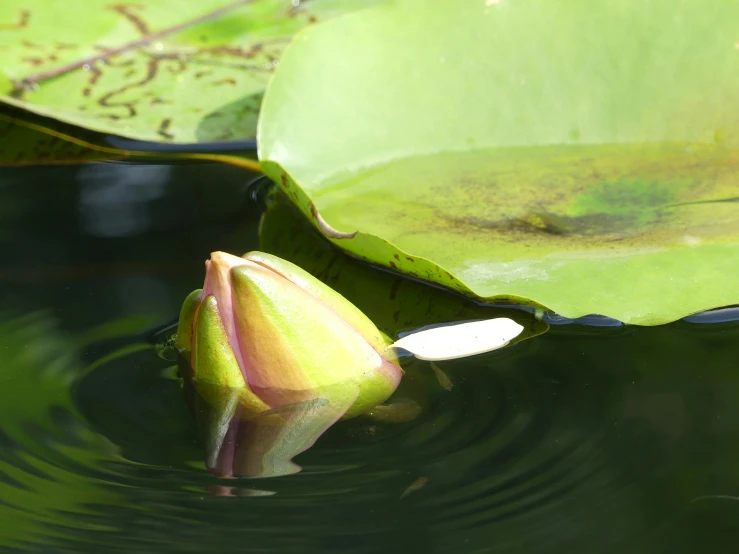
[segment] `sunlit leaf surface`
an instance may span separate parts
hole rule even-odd
[[[701,310],[739,303],[739,207],[738,164],[739,76],[739,4],[727,2],[710,6],[701,1],[573,0],[426,1],[399,0],[305,30],[287,51],[265,98],[260,126],[260,154],[264,168],[320,230],[340,247],[365,260],[480,298],[529,302],[571,318],[598,313],[630,323],[650,325],[668,322]]]
[[[117,3],[104,0],[72,0],[58,3],[45,0],[4,0],[0,5],[0,101],[97,131],[145,140],[185,143],[253,138],[262,94],[288,42],[297,30],[340,13],[375,3],[376,0],[308,0],[302,3],[288,0],[155,0],[138,3]]]

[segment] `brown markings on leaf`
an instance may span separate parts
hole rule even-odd
[[[450,280],[455,280],[455,278],[450,272],[446,271],[445,273],[446,273]]]
[[[271,60],[277,56],[265,53],[265,48],[271,45],[277,46],[290,40],[290,37],[279,37],[260,42],[245,48],[230,46],[218,46],[184,54],[158,54],[142,52],[151,59],[148,63],[146,75],[141,79],[108,92],[99,97],[97,104],[105,108],[125,108],[127,114],[100,114],[113,120],[134,117],[136,113],[136,106],[141,100],[117,101],[118,97],[134,88],[141,87],[155,78],[158,72],[166,67],[167,71],[175,76],[189,69],[185,62],[223,66],[225,61],[202,59],[203,56],[228,57],[243,59],[252,59],[259,55],[269,56],[270,63],[256,63],[252,65],[228,65],[229,68],[254,72],[270,71],[274,69]],[[151,43],[150,39],[161,34],[163,36],[176,28],[156,33],[152,36],[145,21],[141,18],[139,10],[143,9],[145,5],[117,3],[108,7],[123,16],[145,37],[117,48],[100,45],[92,46],[100,53],[87,59],[87,65],[92,66],[98,62],[111,67],[122,67],[139,65],[137,61],[128,57],[122,61],[115,61],[123,54]],[[38,73],[14,84],[13,96],[20,98],[24,93],[34,89],[38,82],[80,67],[83,62],[79,60],[62,67]],[[95,69],[82,93],[85,98],[95,94],[92,86],[100,76],[100,71]],[[159,66],[152,60],[157,57],[161,59],[173,59],[177,61],[177,66]],[[239,83],[234,78],[227,78],[211,83],[216,86],[229,85],[234,86]],[[56,49],[73,49],[79,46],[69,43],[58,41],[54,43]],[[43,46],[24,40],[21,44],[28,48],[43,50]],[[45,62],[41,56],[27,58],[34,67]],[[134,66],[122,76],[126,79],[133,78],[138,71]],[[212,74],[211,70],[207,69],[194,74],[199,79]],[[57,56],[50,56],[49,61],[55,61]],[[162,100],[151,103],[166,103]]]
[[[141,79],[118,88],[106,94],[97,101],[98,104],[106,108],[121,107],[126,109],[128,113],[126,117],[132,118],[136,116],[135,102],[111,102],[115,97],[136,88],[143,86],[153,80],[157,73],[159,61],[153,58],[148,61],[146,75]],[[122,116],[112,115],[107,115],[110,119],[117,120]]]
[[[135,102],[112,102],[113,98],[132,88],[141,86],[151,81],[162,66],[157,66],[156,62],[171,61],[177,62],[175,66],[167,65],[166,70],[174,76],[184,72],[188,69],[187,60],[196,63],[208,63],[208,61],[195,59],[199,55],[212,54],[242,58],[251,58],[262,50],[263,45],[267,42],[283,42],[285,38],[279,38],[263,43],[259,43],[246,50],[235,47],[218,47],[200,50],[192,54],[173,53],[163,54],[147,54],[150,58],[147,75],[141,80],[110,92],[99,99],[98,104],[107,107],[125,107],[128,111],[128,116],[114,115],[108,115],[109,119],[117,120],[123,117],[132,117],[135,113]],[[130,58],[119,62],[115,62],[115,54],[99,60],[107,66],[114,67],[123,67],[132,66],[137,62]],[[234,69],[253,71],[263,71],[268,69],[264,66],[259,64],[246,66],[242,64],[229,66]],[[215,86],[221,86],[226,85],[235,86],[239,83],[234,78],[225,78],[211,84]],[[214,73],[209,69],[195,73],[195,78],[201,78]],[[126,79],[133,77],[138,70],[135,66],[123,74]],[[95,49],[101,52],[112,52],[109,48],[96,44]],[[160,100],[152,103],[165,103],[166,101]],[[84,96],[90,96],[90,91]],[[128,9],[127,13],[132,13]]]
[[[394,322],[397,323],[399,318],[400,312],[400,310],[398,310],[394,312],[393,317]]]
[[[118,13],[127,19],[137,30],[142,35],[148,35],[150,32],[149,28],[145,21],[134,12],[145,8],[145,6],[138,4],[116,4],[108,7]]]
[[[397,268],[396,264],[392,261],[389,261],[389,264],[391,268],[396,269],[397,269]]]
[[[175,138],[174,135],[168,132],[169,127],[171,126],[172,120],[171,118],[166,118],[161,121],[159,126],[157,130],[157,134],[168,140],[172,140]]]
[[[172,102],[168,100],[163,99],[160,97],[156,97],[152,99],[151,99],[149,103],[151,105],[168,104],[172,104]]]
[[[407,260],[412,263],[415,261],[414,258],[407,256],[405,256],[406,260]]]
[[[290,186],[289,181],[286,175],[284,173],[282,174],[281,175],[281,181],[282,185],[286,188],[289,188]]]
[[[254,0],[237,0],[194,18],[153,33],[146,34],[137,39],[94,55],[81,58],[54,68],[38,72],[16,80],[11,95],[19,99],[26,92],[35,88],[39,83],[85,67],[113,56],[147,47],[155,41],[208,21],[216,19],[222,15],[252,2]],[[135,108],[129,103],[124,106],[135,113]],[[40,47],[25,41],[21,43],[36,48]],[[105,97],[99,101],[104,105],[109,98]],[[130,15],[131,11],[125,8],[124,13]],[[114,95],[120,91],[114,91]]]
[[[92,91],[92,87],[94,86],[101,76],[102,72],[94,65],[89,68],[88,72],[89,76],[86,86],[83,88],[82,93],[84,97],[89,97]]]
[[[21,61],[31,65],[34,66],[39,66],[44,64],[46,60],[44,58],[36,57],[28,57],[24,58],[21,58]]]
[[[112,67],[127,67],[131,66],[135,64],[135,60],[130,58],[122,61],[115,61],[114,56],[101,59],[100,62],[107,66]],[[103,47],[99,46],[95,46],[95,49],[99,51],[106,52],[110,51],[110,49]]]
[[[42,65],[46,63],[52,63],[58,60],[58,57],[54,54],[49,54],[44,57],[42,56],[29,57],[21,58],[21,62],[22,61],[31,65],[35,67]]]
[[[233,57],[237,57],[247,59],[252,59],[263,49],[264,43],[258,43],[245,50],[241,47],[227,46],[223,46],[201,49],[195,53],[198,54],[202,54],[204,53],[216,55],[225,55]]]
[[[27,27],[30,20],[31,14],[30,10],[25,9],[20,11],[17,22],[13,23],[0,24],[0,30],[14,30],[21,29]]]
[[[396,252],[393,257],[397,260],[399,261],[400,259],[398,254]]]
[[[186,71],[188,67],[184,61],[178,56],[172,59],[175,61],[175,65],[168,65],[167,70],[172,76],[178,75]]]
[[[303,16],[307,15],[307,22],[312,25],[318,21],[317,17],[313,14],[308,12],[302,4],[302,2],[295,6],[291,6],[288,12],[287,16],[294,19],[299,16]],[[303,0],[304,3],[307,0]]]
[[[389,298],[390,300],[394,300],[396,297],[398,290],[399,286],[401,285],[402,281],[401,279],[395,279],[391,287]]]
[[[221,46],[199,49],[193,53],[189,54],[188,58],[195,63],[205,64],[209,63],[216,66],[223,66],[224,62],[219,61],[220,57],[251,60],[260,55],[268,58],[268,62],[263,64],[258,63],[254,64],[227,64],[229,68],[248,71],[273,71],[276,61],[280,54],[267,52],[265,48],[271,46],[278,46],[289,41],[289,37],[277,37],[277,38],[265,40],[254,44],[246,49],[234,46]],[[205,55],[216,59],[214,60],[202,59]]]

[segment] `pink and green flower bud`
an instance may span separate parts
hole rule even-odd
[[[204,287],[188,296],[181,311],[178,332],[178,349],[189,364],[194,385],[207,402],[221,403],[221,391],[228,391],[228,398],[238,397],[236,405],[241,413],[255,415],[270,412],[266,417],[279,417],[279,408],[322,398],[332,406],[335,419],[353,417],[367,412],[387,399],[397,389],[402,373],[401,367],[387,358],[388,340],[365,315],[346,299],[295,265],[274,256],[253,251],[242,258],[216,251],[207,262]]]

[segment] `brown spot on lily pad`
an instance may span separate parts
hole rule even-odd
[[[396,279],[393,283],[390,291],[389,298],[390,300],[394,300],[396,297],[398,289],[402,282],[402,280],[400,279]]]
[[[168,140],[174,139],[174,135],[169,132],[170,127],[172,122],[172,118],[166,118],[161,121],[157,131],[159,135]]]
[[[22,61],[29,64],[33,66],[37,66],[41,65],[46,61],[42,58],[36,57],[28,57],[26,58],[22,58],[21,61]]]
[[[4,24],[0,24],[0,29],[19,29],[27,27],[31,14],[30,10],[21,10],[18,19],[16,23]]]

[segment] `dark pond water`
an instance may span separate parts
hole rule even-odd
[[[103,164],[80,167],[2,169],[0,184],[0,552],[61,552],[488,553],[702,553],[734,551],[739,527],[739,322],[678,323],[658,328],[564,324],[510,348],[465,360],[438,363],[453,383],[451,391],[441,387],[426,362],[408,362],[404,387],[420,400],[423,412],[411,423],[394,424],[358,419],[337,423],[297,460],[303,472],[273,479],[220,479],[206,472],[203,450],[172,364],[156,354],[152,334],[175,319],[185,295],[202,284],[203,262],[214,249],[240,254],[258,247],[295,260],[334,285],[391,333],[405,327],[464,318],[479,309],[458,298],[362,266],[339,255],[310,234],[293,212],[241,170],[213,165],[147,165]]]

